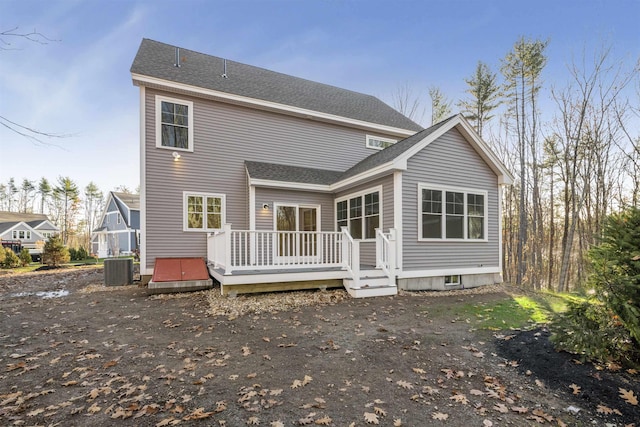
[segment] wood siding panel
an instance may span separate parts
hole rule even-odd
[[[497,177],[457,130],[453,129],[432,143],[409,160],[408,169],[403,175],[403,270],[488,267],[499,266],[499,249],[498,226],[500,218],[498,210],[498,188]],[[418,183],[424,183],[470,189],[483,190],[488,191],[488,242],[455,242],[451,241],[425,242],[418,241]]]
[[[153,268],[155,257],[206,257],[206,232],[183,232],[183,191],[226,194],[226,222],[232,223],[232,229],[249,229],[248,190],[244,161],[248,160],[336,170],[344,170],[376,151],[365,147],[366,132],[354,129],[206,100],[184,95],[176,95],[147,87],[145,91],[145,148],[146,242],[146,268]],[[181,152],[181,159],[174,163],[171,149],[156,148],[155,121],[155,95],[162,95],[194,102],[194,152]]]

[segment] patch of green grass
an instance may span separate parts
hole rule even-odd
[[[565,311],[568,301],[574,301],[586,298],[585,297],[573,294],[558,294],[547,292],[528,295],[512,295],[500,301],[475,304],[469,303],[461,305],[453,310],[456,317],[463,319],[467,319],[478,328],[491,330],[514,329],[520,329],[539,324],[545,324],[551,321],[553,315]]]

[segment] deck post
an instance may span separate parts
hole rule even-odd
[[[232,233],[231,229],[232,223],[227,223],[223,225],[223,229],[225,245],[225,250],[224,254],[225,260],[225,270],[224,275],[232,275],[232,261],[231,238],[232,238],[231,233]]]
[[[395,280],[397,273],[396,268],[397,270],[397,231],[394,227],[389,230],[390,234],[389,243],[389,252],[388,256],[389,260],[390,282],[390,286],[395,286]]]

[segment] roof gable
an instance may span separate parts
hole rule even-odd
[[[179,55],[181,60],[180,67],[175,66],[176,47],[144,38],[131,67],[134,82],[142,82],[144,76],[168,83],[180,84],[224,94],[242,97],[248,100],[258,100],[273,106],[287,106],[300,109],[300,115],[317,113],[356,120],[361,122],[385,126],[408,135],[423,128],[374,96],[364,94],[296,77],[237,62],[180,48]]]
[[[513,183],[514,178],[492,151],[477,134],[462,115],[455,115],[369,156],[344,172],[299,167],[256,162],[245,162],[250,183],[275,186],[292,187],[291,182],[307,188],[323,191],[335,191],[340,188],[370,178],[373,173],[384,173],[394,170],[407,170],[407,160],[450,130],[456,128],[467,142],[498,177],[498,183],[509,185]]]

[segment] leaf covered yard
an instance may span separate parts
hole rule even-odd
[[[611,366],[600,369],[575,363],[567,353],[557,360],[549,349],[546,330],[538,328],[522,333],[519,328],[534,328],[539,313],[549,313],[549,304],[528,305],[499,287],[441,293],[406,293],[395,297],[360,300],[349,299],[343,291],[305,292],[231,298],[219,296],[216,292],[152,296],[136,286],[103,288],[101,269],[89,269],[83,275],[65,276],[65,271],[0,277],[0,313],[3,319],[0,332],[0,425],[109,425],[328,426],[398,426],[605,425],[630,426],[640,418],[638,373]],[[61,298],[41,298],[34,293],[59,288],[70,292]],[[562,366],[567,375],[549,376],[553,365]]]

